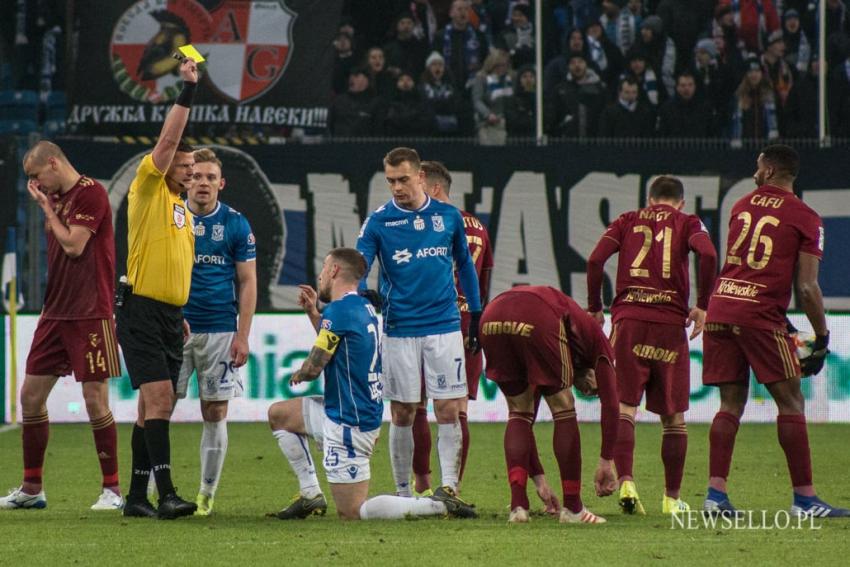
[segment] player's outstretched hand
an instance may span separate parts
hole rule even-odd
[[[249,350],[247,339],[238,333],[236,333],[232,342],[230,350],[230,355],[233,365],[237,368],[242,366],[246,363]]]
[[[535,485],[536,491],[539,497],[544,504],[546,513],[552,515],[558,515],[560,512],[560,502],[548,483],[544,475],[541,474],[532,478]]]
[[[467,336],[467,341],[466,345],[467,349],[473,352],[473,354],[477,354],[481,349],[479,338],[479,330],[480,320],[482,312],[480,311],[470,312],[470,321]]]
[[[612,461],[604,459],[600,459],[594,478],[594,482],[597,496],[608,496],[614,493],[617,489],[617,481],[613,470]]]
[[[299,306],[307,313],[318,312],[317,302],[318,298],[316,290],[310,286],[301,284],[299,287],[300,291],[298,299]]]
[[[198,83],[198,71],[196,62],[191,58],[185,58],[180,65],[180,73],[181,79],[185,82],[194,83]]]
[[[693,322],[693,329],[690,335],[690,340],[694,339],[702,333],[704,327],[706,315],[706,311],[694,306],[689,313],[687,327]]]
[[[601,311],[588,311],[588,312],[591,316],[600,326],[604,326],[604,312],[600,310]]]
[[[814,343],[812,345],[812,353],[804,358],[800,359],[801,372],[803,376],[812,376],[818,374],[824,366],[826,357],[829,352],[828,348],[829,338],[829,333],[821,336],[816,335]]]
[[[289,382],[290,386],[294,386],[303,382],[300,369],[294,373],[292,375]]]

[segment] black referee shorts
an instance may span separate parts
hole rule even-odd
[[[127,292],[123,306],[116,308],[117,335],[133,388],[138,389],[142,384],[160,381],[169,380],[176,386],[182,362],[183,344],[183,317],[182,308]]]

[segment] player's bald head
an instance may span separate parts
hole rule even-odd
[[[25,169],[29,166],[39,166],[45,164],[51,158],[67,163],[68,160],[61,148],[53,142],[43,140],[38,142],[31,148],[26,153],[23,160],[23,164]]]
[[[340,268],[340,275],[348,281],[353,283],[358,282],[364,277],[367,269],[366,261],[362,254],[356,249],[339,247],[331,250],[328,255],[332,262],[337,264]]]

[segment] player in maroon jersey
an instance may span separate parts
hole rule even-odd
[[[757,189],[740,199],[732,208],[724,265],[710,300],[705,329],[703,383],[719,387],[721,404],[710,429],[710,464],[708,493],[704,502],[704,512],[713,514],[738,515],[727,494],[727,482],[737,430],[748,398],[750,369],[771,394],[778,408],[777,426],[779,442],[785,453],[793,490],[792,515],[826,517],[850,517],[850,510],[833,507],[818,498],[814,490],[803,395],[801,391],[801,361],[805,375],[815,374],[823,367],[829,336],[818,279],[819,262],[823,254],[824,232],[820,216],[793,194],[793,185],[799,169],[799,157],[795,149],[782,145],[770,145],[758,157],[754,179]],[[799,300],[816,335],[813,356],[798,361],[793,343],[786,329],[786,313],[795,277]]]
[[[42,486],[42,472],[49,431],[47,399],[58,378],[72,373],[81,384],[103,476],[101,496],[91,509],[98,510],[120,509],[123,505],[117,468],[117,431],[108,403],[107,378],[121,376],[112,307],[115,272],[115,253],[112,214],[106,191],[99,183],[78,173],[58,146],[43,140],[28,151],[23,161],[24,170],[29,178],[28,191],[44,212],[47,237],[48,278],[43,308],[34,336],[26,366],[26,375],[21,394],[24,473],[22,485],[0,500],[0,508],[45,508],[46,500]]]
[[[479,335],[487,360],[487,377],[498,384],[507,401],[509,416],[505,434],[505,454],[511,493],[511,522],[527,522],[528,499],[525,492],[533,443],[532,429],[535,391],[542,393],[552,413],[554,424],[553,447],[560,471],[564,502],[559,518],[562,523],[600,523],[606,521],[585,508],[580,497],[581,474],[580,441],[573,396],[569,388],[575,384],[583,393],[598,393],[601,403],[602,448],[595,479],[596,492],[600,496],[612,495],[617,486],[612,464],[618,424],[618,399],[612,349],[600,326],[570,298],[554,288],[541,286],[517,286],[497,296],[484,310]]]
[[[710,290],[713,286],[717,264],[716,251],[703,224],[697,216],[683,213],[684,187],[680,180],[671,176],[658,176],[649,185],[649,207],[623,214],[608,227],[588,260],[588,310],[601,325],[603,320],[601,293],[604,264],[610,256],[619,252],[615,295],[611,308],[613,323],[611,341],[615,352],[620,402],[620,420],[614,457],[620,484],[620,505],[625,513],[645,513],[636,490],[632,471],[635,440],[635,414],[645,391],[647,410],[659,415],[663,426],[661,455],[665,470],[665,494],[662,500],[662,511],[666,514],[689,510],[689,506],[679,498],[687,447],[687,430],[683,413],[688,409],[690,382],[688,336],[684,328],[693,322],[692,340],[702,332]],[[689,309],[689,254],[691,250],[699,255],[698,296],[695,307]]]

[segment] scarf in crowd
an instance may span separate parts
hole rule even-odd
[[[762,54],[761,61],[762,67],[767,71],[771,81],[773,83],[773,87],[779,98],[779,107],[784,106],[793,84],[793,77],[791,68],[785,60],[781,58],[776,63],[778,70],[775,79],[771,70],[773,69]]]
[[[525,28],[520,28],[516,27],[514,28],[516,35],[516,47],[519,48],[525,47],[532,48],[534,47],[534,40],[533,25],[529,23]]]
[[[642,20],[641,16],[633,14],[627,9],[623,9],[619,17],[619,21],[617,43],[624,55],[630,49],[635,41]]]
[[[414,0],[411,0],[409,4],[409,10],[412,15],[414,22],[414,36],[418,39],[427,39],[430,45],[433,43],[434,35],[437,29],[437,20],[429,0],[425,2],[425,14],[424,23],[419,12],[419,7],[421,3]],[[427,38],[426,37],[426,28],[427,30]]]
[[[509,73],[500,76],[493,74],[488,74],[486,77],[486,87],[487,97],[491,103],[502,97],[509,97],[513,95],[513,86],[512,79]]]
[[[607,57],[600,41],[588,36],[586,39],[589,50],[591,60],[595,63],[597,68],[601,71],[605,71],[607,69],[608,65]]]
[[[463,40],[464,62],[467,69],[476,69],[480,67],[479,55],[480,43],[473,27],[469,24],[463,32]],[[452,57],[452,32],[456,30],[450,22],[445,27],[443,33],[443,56],[446,62],[447,67],[451,67]]]
[[[649,101],[653,106],[657,106],[659,102],[659,97],[657,77],[655,72],[651,67],[647,67],[643,75],[642,87]]]

